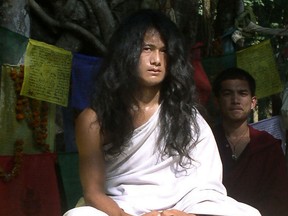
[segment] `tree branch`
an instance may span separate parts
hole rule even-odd
[[[113,32],[115,28],[115,21],[113,17],[112,13],[106,1],[104,0],[96,0],[98,1],[93,0],[89,0],[95,15],[98,21],[98,22],[103,38],[106,43],[108,43]]]
[[[278,29],[280,28],[269,28],[263,27],[252,22],[248,22],[250,23],[245,27],[239,30],[242,30],[245,34],[245,32],[249,33],[253,33],[257,32],[257,33],[273,35],[278,36],[288,36],[288,28]]]
[[[76,24],[70,22],[66,22],[62,23],[50,17],[34,0],[29,0],[29,5],[32,10],[46,23],[50,26],[54,27],[61,28],[71,31],[82,36],[88,40],[89,43],[90,41],[92,45],[102,54],[106,53],[106,47],[90,32],[84,28]]]

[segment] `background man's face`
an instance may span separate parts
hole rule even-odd
[[[248,117],[251,111],[256,105],[256,97],[252,97],[250,89],[247,81],[245,80],[233,79],[232,80],[228,80],[222,81],[221,86],[220,94],[218,100],[219,105],[222,115],[223,119],[236,121],[240,121],[247,120]]]

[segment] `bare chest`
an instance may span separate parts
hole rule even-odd
[[[159,106],[154,106],[149,108],[143,109],[139,108],[135,110],[132,111],[133,123],[134,128],[137,128],[146,123],[152,116],[156,111],[158,107]]]

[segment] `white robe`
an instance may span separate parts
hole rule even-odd
[[[222,183],[222,164],[214,137],[210,128],[204,119],[198,114],[197,119],[200,129],[200,136],[195,147],[190,154],[194,161],[191,166],[185,169],[178,166],[179,157],[164,157],[159,156],[159,145],[163,147],[163,141],[156,144],[157,138],[159,134],[159,119],[160,107],[147,122],[135,130],[127,148],[125,149],[124,153],[117,157],[107,158],[106,168],[106,193],[126,212],[132,215],[140,215],[154,210],[177,209],[188,213],[212,215],[227,216],[259,216],[260,214],[257,210],[245,204],[238,202],[227,196],[225,188]],[[80,216],[83,214],[68,214],[64,216]],[[91,215],[99,215],[101,215],[97,213]]]

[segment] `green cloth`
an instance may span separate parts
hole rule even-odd
[[[236,54],[234,53],[230,54],[229,54],[221,56],[210,57],[202,59],[202,64],[207,75],[211,83],[213,83],[215,76],[223,70],[231,67],[235,67],[236,65]]]
[[[79,173],[78,158],[78,153],[58,153],[59,178],[60,178],[63,193],[61,195],[62,199],[64,203],[63,204],[64,211],[68,210],[75,207],[80,197],[82,197],[82,189],[80,181]]]
[[[28,38],[17,33],[11,31],[3,27],[0,27],[0,65],[5,64],[18,64],[22,56],[24,55],[28,41]]]

